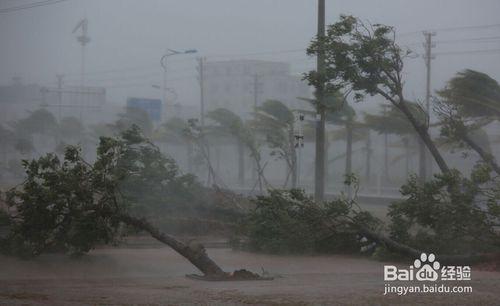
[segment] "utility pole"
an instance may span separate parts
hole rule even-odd
[[[63,79],[64,75],[60,74],[56,74],[58,90],[57,92],[58,94],[58,119],[60,122],[61,118],[62,98],[62,91]]]
[[[425,39],[424,47],[425,49],[425,53],[424,57],[426,68],[426,89],[425,102],[427,117],[427,122],[430,123],[430,119],[431,109],[430,104],[431,90],[430,86],[431,76],[431,62],[434,57],[432,54],[432,48],[435,47],[435,43],[432,42],[432,37],[437,34],[434,32],[425,31],[423,32]],[[427,163],[428,156],[427,149],[425,145],[422,140],[419,140],[419,176],[421,181],[425,182],[427,175]]]
[[[204,135],[205,129],[205,90],[204,92],[205,84],[205,68],[204,66],[206,58],[202,57],[198,57],[198,64],[197,68],[198,74],[198,79],[200,87],[200,127],[203,146],[206,148],[206,158],[208,159],[209,167],[211,162],[210,155],[210,147],[208,141],[207,143]],[[215,177],[212,177],[212,173],[209,168],[207,183],[209,187],[212,181],[216,182],[215,181]],[[219,166],[219,161],[217,158],[217,170]]]
[[[171,56],[183,54],[188,54],[197,53],[197,49],[190,49],[182,51],[179,51],[171,49],[167,49],[166,53],[162,56],[160,60],[160,64],[163,69],[163,102],[165,106],[165,115],[166,113],[165,120],[168,115],[168,112],[171,105],[172,107],[172,116],[175,116],[174,111],[174,106],[173,101],[170,106],[167,102],[167,90],[168,92],[167,83],[167,59]]]
[[[198,79],[200,87],[200,120],[201,128],[203,129],[205,125],[205,111],[204,90],[204,65],[206,58],[202,57],[198,57],[198,65],[197,70],[199,74]]]
[[[316,138],[315,171],[315,200],[319,202],[324,200],[325,176],[325,121],[324,94],[324,85],[322,81],[316,86],[316,90],[315,92],[317,105],[316,128]],[[325,0],[318,0],[318,12],[317,37],[319,42],[325,35]],[[320,44],[317,57],[317,72],[321,79],[325,72],[325,57],[324,46]]]

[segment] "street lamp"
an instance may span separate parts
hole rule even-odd
[[[168,105],[167,100],[167,61],[168,57],[175,55],[184,54],[190,54],[197,53],[197,49],[190,49],[183,51],[179,51],[171,49],[167,49],[167,52],[161,57],[160,62],[161,65],[163,69],[163,101],[165,105],[166,110]]]

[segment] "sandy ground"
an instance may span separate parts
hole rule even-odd
[[[208,249],[210,256],[228,271],[240,268],[247,268],[260,273],[262,267],[271,274],[279,276],[272,281],[207,282],[188,279],[183,275],[196,272],[192,266],[169,248],[105,248],[96,250],[83,258],[77,260],[58,255],[45,255],[29,262],[0,256],[0,305],[336,305],[340,304],[353,305],[411,305],[415,304],[450,305],[500,305],[500,273],[473,270],[473,280],[467,283],[473,287],[472,294],[416,294],[404,296],[384,296],[383,263],[360,257],[342,256],[278,256],[255,254],[224,249]]]

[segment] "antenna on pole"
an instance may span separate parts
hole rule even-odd
[[[90,42],[90,38],[88,35],[88,22],[87,18],[83,18],[83,19],[79,21],[73,30],[72,33],[74,33],[81,29],[81,35],[80,35],[76,37],[82,48],[81,51],[81,78],[80,85],[82,93],[82,100],[83,98],[83,94],[85,83],[85,46]],[[82,108],[84,107],[83,102],[81,106],[80,104],[80,121],[82,121]]]
[[[81,79],[81,85],[83,88],[84,84],[84,71],[85,65],[84,67],[85,61],[85,46],[90,42],[90,38],[88,35],[88,21],[86,18],[82,18],[84,19],[80,20],[73,30],[72,33],[74,33],[81,29],[81,35],[77,36],[77,41],[81,44],[82,48]]]

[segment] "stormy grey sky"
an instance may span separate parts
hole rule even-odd
[[[195,48],[200,52],[196,55],[171,57],[168,86],[175,88],[179,96],[178,101],[184,104],[198,103],[198,91],[195,66],[195,56],[207,56],[208,61],[232,59],[258,59],[286,61],[291,63],[293,72],[298,74],[307,70],[315,63],[302,52],[278,52],[286,50],[304,49],[316,30],[316,0],[72,0],[53,5],[0,14],[0,84],[8,84],[15,75],[27,82],[54,86],[56,74],[65,74],[65,84],[78,84],[80,64],[80,48],[71,30],[84,15],[89,19],[89,34],[92,40],[87,49],[87,84],[108,87],[108,102],[124,103],[127,96],[161,97],[160,91],[151,87],[152,84],[160,84],[162,75],[159,60],[166,48],[181,49]],[[500,26],[465,29],[448,29],[467,26],[500,24],[500,0],[425,0],[416,1],[394,0],[327,0],[327,23],[335,22],[340,14],[352,14],[374,23],[393,25],[401,35],[400,42],[413,48],[418,54],[422,54],[423,29],[437,29],[436,44],[435,53],[500,49]],[[483,71],[500,80],[500,51],[493,52],[437,55],[433,63],[433,88],[440,88],[455,72],[467,68]],[[407,61],[406,68],[408,98],[422,99],[424,91],[424,65],[422,57]],[[0,0],[0,9],[30,3],[35,0]],[[497,36],[496,40],[471,40],[471,39]],[[271,52],[270,54],[250,55],[251,53]]]

